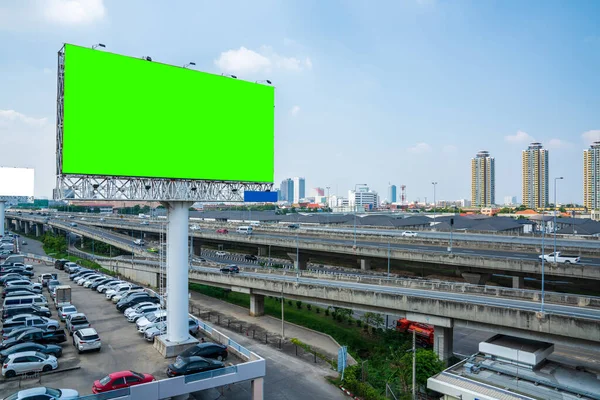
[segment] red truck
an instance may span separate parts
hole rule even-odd
[[[396,330],[400,332],[407,332],[411,334],[415,331],[416,339],[417,343],[424,346],[429,347],[433,346],[434,342],[434,327],[430,325],[411,321],[405,318],[397,320],[396,326]]]

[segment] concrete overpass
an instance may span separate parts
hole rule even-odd
[[[221,274],[218,269],[209,267],[192,267],[189,272],[189,281],[250,294],[250,313],[254,316],[264,314],[264,296],[280,297],[380,313],[403,315],[412,320],[434,325],[436,331],[434,349],[445,361],[452,353],[452,328],[459,327],[486,330],[539,340],[597,349],[600,344],[600,298],[548,293],[544,313],[540,312],[540,292],[511,289],[475,287],[442,283],[438,286],[431,282],[386,281],[381,279],[356,276],[322,274],[304,271],[297,275],[293,272],[268,269],[245,269],[239,274]],[[97,261],[106,268],[116,271],[121,275],[154,286],[160,276],[157,261],[139,261],[133,262],[105,259]]]
[[[403,244],[384,244],[357,239],[357,247],[353,247],[353,241],[348,239],[335,239],[323,237],[263,234],[243,235],[234,234],[222,235],[210,230],[202,231],[190,231],[198,254],[202,242],[231,243],[257,249],[258,254],[265,255],[268,248],[276,249],[287,253],[300,270],[304,270],[311,256],[341,256],[359,261],[363,270],[370,269],[371,260],[387,260],[389,255],[390,259],[424,265],[437,265],[447,270],[459,272],[467,282],[474,284],[483,284],[493,272],[513,276],[513,287],[523,287],[523,276],[541,276],[541,264],[537,259],[537,255],[499,252],[478,254],[461,248],[452,252],[424,249],[420,246],[408,248]],[[65,230],[98,240],[102,240],[116,247],[139,254],[151,255],[133,244],[133,238],[93,227],[97,227],[137,231],[157,235],[162,228],[158,223],[149,223],[143,226],[140,222],[102,221],[96,220],[92,221],[49,219],[47,223],[45,218],[31,215],[9,216],[25,230],[34,229],[39,233],[43,231],[43,226]],[[587,280],[600,280],[600,258],[591,261],[599,261],[597,266],[594,262],[575,265],[545,263],[545,275],[550,277],[571,278]],[[77,222],[77,227],[70,226],[70,222]]]

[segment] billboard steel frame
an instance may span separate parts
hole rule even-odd
[[[56,156],[56,187],[55,200],[70,198],[80,200],[158,201],[228,202],[243,202],[244,196],[244,191],[271,191],[274,183],[253,182],[214,181],[202,180],[129,177],[63,174],[62,169],[64,108],[65,46],[58,51],[57,77]]]

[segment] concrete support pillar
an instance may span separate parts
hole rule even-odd
[[[192,202],[174,201],[167,203],[168,222],[167,227],[167,310],[168,315],[166,340],[172,344],[184,342],[189,339],[188,322],[188,236],[189,208]]]
[[[485,283],[489,280],[491,275],[489,274],[467,272],[460,273],[467,283],[475,285],[485,285]]]
[[[296,269],[301,270],[305,270],[307,269],[308,257],[306,254],[294,252],[295,253],[287,253],[294,263],[295,270]],[[299,257],[296,256],[299,255]]]
[[[36,237],[38,237],[42,236],[43,232],[43,225],[41,224],[35,224],[35,233]]]
[[[267,246],[259,246],[257,252],[258,256],[262,256],[264,257],[268,256],[268,250],[269,250]]]
[[[29,222],[25,222],[24,225],[24,232],[27,236],[30,232],[30,224]]]
[[[250,297],[250,315],[256,317],[264,315],[264,295],[255,294],[251,294]]]
[[[453,327],[434,326],[434,344],[433,348],[436,353],[441,361],[443,361],[447,365],[449,360],[453,355]]]
[[[192,246],[192,255],[195,256],[201,256],[202,252],[202,246],[201,239],[199,238],[194,237],[192,242],[191,240]]]
[[[368,259],[360,259],[360,269],[364,271],[366,271],[371,269],[371,261]]]
[[[251,381],[251,389],[252,395],[251,399],[254,400],[263,400],[264,398],[264,378],[259,378]]]
[[[514,276],[512,278],[512,287],[516,289],[523,289],[524,287],[524,277]]]
[[[4,201],[0,201],[0,237],[4,237],[5,233],[5,203]]]

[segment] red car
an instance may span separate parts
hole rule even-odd
[[[114,372],[99,380],[96,380],[93,385],[92,390],[94,394],[105,392],[151,382],[156,379],[150,374],[143,374],[128,370],[126,371]]]
[[[228,230],[223,228],[222,229],[218,229],[216,232],[220,234],[228,234]]]

